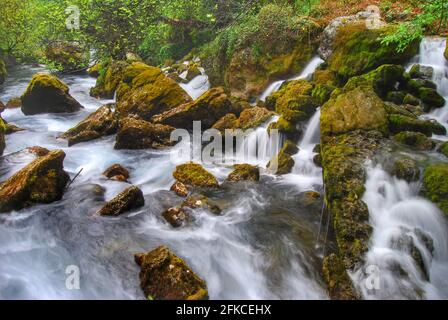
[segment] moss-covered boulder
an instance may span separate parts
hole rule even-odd
[[[356,293],[350,278],[348,275],[344,264],[341,260],[336,254],[333,253],[323,259],[323,277],[327,285],[327,290],[329,295],[332,300],[354,300],[360,298]]]
[[[235,114],[231,113],[228,113],[216,122],[212,127],[212,128],[224,133],[226,129],[233,129],[235,126],[238,119],[238,118]]]
[[[376,29],[368,29],[365,22],[349,24],[339,27],[333,45],[334,50],[327,61],[329,70],[336,74],[340,82],[345,82],[351,77],[363,74],[387,63],[400,64],[404,63],[417,54],[419,47],[419,41],[414,41],[403,51],[398,54],[396,44],[381,44],[381,35],[394,27],[387,27]]]
[[[173,177],[178,181],[188,186],[197,187],[218,187],[219,185],[217,179],[209,172],[200,165],[196,163],[191,162],[189,163],[183,164],[176,167],[176,169],[173,173]]]
[[[6,79],[7,75],[7,73],[6,66],[4,62],[0,57],[0,85],[4,83]]]
[[[248,164],[237,164],[233,166],[234,170],[228,176],[226,181],[231,182],[248,181],[252,181],[254,182],[259,181],[260,177],[260,172],[259,168]]]
[[[438,151],[439,152],[447,157],[448,157],[448,142],[445,142],[443,143],[439,146]]]
[[[424,192],[425,196],[433,202],[448,216],[448,164],[444,163],[434,164],[427,167],[424,172],[423,184]]]
[[[95,87],[91,88],[90,93],[91,96],[96,98],[111,99],[113,98],[118,87],[123,78],[124,72],[129,64],[124,61],[111,61],[101,65],[98,72],[98,76]]]
[[[115,164],[107,168],[103,173],[103,175],[109,179],[119,181],[124,181],[124,182],[128,180],[130,175],[128,170],[121,165],[119,164]]]
[[[64,133],[61,137],[68,140],[68,145],[70,146],[82,142],[90,141],[98,138],[104,136],[115,134],[118,129],[118,118],[114,110],[115,106],[114,104],[109,104],[99,108],[99,109],[91,114],[85,119],[83,120],[73,128]]]
[[[22,101],[20,97],[13,97],[7,102],[6,107],[8,109],[13,109],[22,107]]]
[[[398,178],[404,180],[408,182],[412,182],[417,181],[420,177],[420,170],[418,166],[416,161],[410,158],[403,158],[405,159],[400,159],[396,161],[395,162],[392,170],[392,174]]]
[[[235,123],[233,129],[239,129],[246,130],[251,128],[255,128],[261,125],[267,121],[274,116],[274,113],[265,108],[261,107],[253,107],[244,110],[240,115],[239,119]]]
[[[208,300],[208,293],[205,281],[198,277],[188,266],[185,261],[178,257],[165,246],[161,246],[148,253],[135,254],[135,261],[141,267],[140,278],[140,285],[147,299],[152,300]]]
[[[411,68],[409,72],[409,77],[410,75],[411,79],[417,79],[415,78],[430,80],[432,79],[434,72],[434,68],[429,66],[423,66],[418,64],[414,64]]]
[[[87,69],[87,72],[89,76],[96,78],[98,78],[102,69],[103,68],[101,63],[95,63],[94,65]]]
[[[44,113],[70,113],[75,112],[83,108],[69,93],[69,87],[61,81],[55,76],[47,74],[35,74],[33,77],[25,92],[21,97],[22,103],[21,111],[26,115],[32,115]]]
[[[422,102],[423,102],[426,107],[426,110],[430,110],[434,108],[440,108],[444,106],[446,102],[444,98],[438,93],[436,89],[421,87],[418,92],[418,96]]]
[[[297,140],[299,136],[302,132],[301,128],[294,123],[285,119],[285,118],[281,117],[275,122],[271,123],[268,127],[268,132],[270,135],[272,130],[277,130],[290,140]]]
[[[177,128],[184,128],[189,130],[193,129],[193,121],[201,121],[202,129],[207,129],[211,127],[220,119],[227,114],[232,111],[232,104],[223,87],[218,87],[210,89],[195,101],[183,104],[177,107],[160,114],[153,117],[153,121],[156,123],[161,123],[173,126]]]
[[[270,161],[267,166],[268,170],[275,174],[279,175],[290,174],[295,164],[295,160],[291,157],[296,154],[299,150],[296,144],[291,141],[287,140],[282,148],[279,152],[277,156]]]
[[[24,168],[19,171],[6,181],[0,185],[0,212],[8,212],[21,209],[39,203],[49,203],[60,200],[63,196],[64,190],[70,178],[68,174],[63,169],[63,162],[66,154],[61,150],[56,150],[36,159]]]
[[[191,102],[191,98],[176,82],[165,75],[160,68],[148,66],[140,62],[136,62],[127,67],[124,73],[123,80],[117,91],[117,108],[122,118],[130,114],[136,114],[145,120],[149,121],[155,115],[160,114],[186,103]]]
[[[80,71],[88,66],[90,56],[89,51],[84,48],[82,48],[80,44],[74,42],[60,41],[52,42],[45,50],[45,54],[46,58],[56,66],[59,70],[68,72],[73,71]]]
[[[191,81],[192,80],[196,77],[202,74],[197,64],[193,63],[189,65],[187,71],[186,69],[186,74],[185,78],[187,81]]]
[[[371,86],[357,87],[350,91],[339,95],[335,98],[330,99],[322,108],[321,119],[321,131],[324,136],[340,134],[360,129],[365,130],[377,130],[386,133],[388,124],[384,103],[377,95]]]
[[[103,216],[118,216],[122,214],[144,206],[145,200],[142,192],[139,188],[135,186],[131,186],[119,194],[111,200],[104,205],[97,213],[98,215]]]
[[[413,117],[402,115],[397,114],[393,114],[388,116],[389,126],[389,130],[393,133],[398,133],[404,131],[408,131],[421,132],[427,136],[431,136],[432,134],[445,135],[446,133],[446,128],[435,120],[423,120]]]
[[[426,151],[431,150],[435,147],[435,143],[432,140],[422,133],[418,132],[404,131],[395,135],[393,138],[396,141],[406,145],[416,150],[422,151]]]
[[[171,132],[176,128],[166,125],[156,124],[134,117],[129,117],[120,120],[118,132],[114,148],[117,149],[146,149],[150,148],[157,149],[168,147],[173,145],[175,141],[171,141]]]

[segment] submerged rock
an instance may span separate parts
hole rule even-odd
[[[144,206],[145,200],[142,192],[139,188],[135,186],[131,186],[119,194],[111,200],[96,213],[102,216],[118,216],[122,214],[141,207]]]
[[[398,142],[402,143],[414,149],[422,151],[428,151],[433,149],[435,145],[434,141],[433,141],[425,135],[423,133],[417,132],[403,131],[405,132],[401,132],[393,137],[394,140]]]
[[[0,212],[7,212],[24,208],[39,203],[49,203],[60,200],[63,196],[64,190],[70,178],[68,174],[63,169],[63,162],[66,154],[61,150],[55,150],[36,159],[0,185]]]
[[[423,185],[423,192],[425,196],[433,202],[448,216],[448,164],[444,163],[430,165],[426,168],[424,172]]]
[[[404,180],[408,182],[412,182],[417,181],[420,177],[420,170],[415,160],[408,158],[404,158],[406,159],[401,159],[396,161],[394,164],[393,171],[392,169],[392,174],[398,178]]]
[[[190,217],[188,213],[181,208],[173,207],[174,208],[170,208],[163,213],[162,215],[165,219],[172,227],[177,228],[181,227],[181,226],[188,221]]]
[[[168,125],[154,124],[153,123],[132,117],[129,117],[121,120],[114,148],[117,149],[147,149],[151,148],[156,149],[168,147],[173,145],[175,141],[171,141],[171,132],[176,129]]]
[[[129,178],[129,171],[125,168],[119,164],[115,164],[107,168],[103,174],[105,176],[109,179],[113,180],[122,181],[127,181]]]
[[[181,165],[177,166],[175,172],[174,170],[173,176],[176,180],[186,185],[194,187],[218,187],[219,185],[217,180],[211,173],[206,170],[199,164],[191,162]]]
[[[151,300],[204,300],[208,299],[208,293],[205,281],[198,277],[187,265],[182,259],[178,257],[165,246],[161,246],[148,253],[135,254],[135,261],[141,267],[140,278],[140,285],[146,297]]]
[[[118,128],[118,121],[117,116],[113,109],[116,106],[113,104],[109,104],[104,106],[103,106],[83,120],[73,128],[64,133],[60,138],[68,139],[68,145],[71,146],[78,143],[94,140],[100,137],[115,134]]]
[[[229,174],[226,181],[230,182],[249,181],[255,181],[253,182],[259,181],[260,177],[260,169],[257,167],[247,164],[237,164],[233,166],[234,170],[234,171]]]
[[[185,208],[196,209],[200,208],[208,210],[215,215],[220,215],[222,211],[222,210],[218,204],[217,204],[213,201],[205,196],[196,194],[196,195],[189,196],[182,204],[182,208]]]
[[[83,108],[69,93],[69,89],[67,85],[62,82],[55,76],[47,74],[39,74],[34,75],[26,91],[21,98],[22,103],[21,111],[26,115],[32,115],[44,113],[70,113],[75,112]]]

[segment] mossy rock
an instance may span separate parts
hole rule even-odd
[[[419,114],[415,114],[414,112],[416,112],[416,108],[413,107],[415,106],[405,105],[398,105],[392,102],[386,101],[385,104],[385,109],[388,115],[392,115],[392,114],[405,116],[408,117],[416,119]]]
[[[419,89],[418,96],[422,102],[423,102],[426,107],[426,110],[430,110],[434,108],[440,108],[444,106],[446,102],[445,100],[435,89],[423,87]]]
[[[444,54],[445,59],[447,59],[448,61],[448,41],[445,49]]]
[[[184,128],[189,130],[193,129],[193,121],[201,121],[201,125],[203,130],[210,128],[221,118],[232,111],[232,104],[230,98],[222,87],[211,88],[195,101],[185,103],[164,112],[153,117],[152,121],[156,123],[160,123],[172,126],[178,128]]]
[[[198,65],[193,63],[188,66],[186,77],[186,80],[189,81],[193,80],[193,79],[202,74],[198,66]]]
[[[271,131],[275,129],[276,130],[285,135],[288,139],[293,140],[297,139],[300,134],[301,134],[302,130],[295,125],[295,124],[290,121],[289,121],[282,117],[281,117],[275,122],[270,124],[268,128],[268,133],[271,134]]]
[[[198,277],[182,259],[178,257],[165,246],[161,246],[148,253],[135,254],[135,261],[141,267],[140,278],[140,285],[146,297],[152,300],[208,300],[208,293],[205,281]]]
[[[421,132],[427,136],[431,136],[433,134],[442,135],[446,135],[446,128],[435,120],[423,120],[413,117],[397,114],[388,115],[389,124],[389,128],[392,133],[398,133],[404,131],[408,131]]]
[[[236,122],[235,121],[234,129],[240,129],[245,130],[258,127],[266,122],[275,115],[273,112],[265,108],[256,106],[251,108],[246,109],[242,112],[241,112],[240,116]]]
[[[423,184],[425,196],[433,202],[448,216],[448,164],[444,163],[439,164],[434,164],[427,167],[424,172]]]
[[[103,176],[107,177],[108,179],[120,181],[126,181],[128,180],[130,175],[128,170],[121,165],[119,164],[114,164],[106,169],[103,173]]]
[[[332,93],[335,89],[335,87],[331,85],[323,84],[317,84],[313,90],[311,95],[317,105],[321,106],[327,102],[330,98]]]
[[[166,125],[156,124],[140,119],[132,117],[128,117],[120,120],[119,127],[114,148],[117,149],[160,149],[174,145],[174,141],[171,141],[171,134],[176,128]]]
[[[6,68],[6,66],[3,60],[0,57],[0,85],[4,83],[8,74]]]
[[[257,182],[260,178],[260,172],[259,168],[248,164],[237,164],[233,166],[234,170],[228,176],[226,181],[230,182],[249,181]]]
[[[6,148],[5,135],[7,129],[5,124],[2,118],[0,116],[0,156],[2,156],[5,149]]]
[[[406,180],[404,181],[411,182],[418,181],[420,177],[420,170],[418,166],[416,161],[410,158],[403,158],[405,159],[400,159],[396,161],[395,162],[391,173],[399,179]]]
[[[230,130],[234,128],[238,118],[236,115],[232,113],[228,113],[216,122],[212,127],[212,128],[217,130],[221,132],[221,133],[225,133],[225,130]]]
[[[420,100],[416,97],[409,93],[404,97],[403,102],[403,104],[411,105],[415,106],[419,106],[420,104]]]
[[[417,54],[419,47],[419,41],[413,41],[403,52],[397,53],[397,48],[395,44],[386,45],[381,43],[381,35],[392,27],[388,27],[377,29],[368,29],[365,22],[358,23],[349,24],[339,27],[334,42],[334,50],[328,61],[328,69],[336,74],[340,82],[344,83],[351,77],[360,75],[372,70],[386,63],[400,64],[405,62]]]
[[[399,133],[393,137],[394,140],[398,142],[402,143],[414,149],[422,151],[426,151],[434,149],[435,143],[425,135],[423,133],[417,132],[404,131]]]
[[[119,194],[111,200],[104,205],[97,213],[98,215],[103,216],[118,216],[125,213],[144,206],[145,200],[142,192],[139,188],[135,186],[131,186]]]
[[[433,67],[427,66],[423,66],[418,64],[414,64],[416,65],[413,65],[409,72],[409,76],[413,79],[422,79],[431,80],[433,76],[434,72],[434,71]]]
[[[322,108],[321,115],[321,131],[324,136],[329,135],[341,134],[360,129],[365,130],[376,130],[387,133],[387,116],[384,103],[377,95],[371,86],[363,86],[339,95],[335,98],[330,99]]]
[[[100,74],[100,72],[103,68],[102,64],[100,63],[95,63],[92,67],[88,68],[87,71],[88,75],[95,78],[98,78]]]
[[[47,74],[35,74],[33,77],[25,92],[21,97],[22,105],[21,110],[26,115],[32,115],[44,113],[70,113],[75,112],[83,108],[69,93],[69,89],[67,85],[61,81],[55,76]]]
[[[58,41],[54,42],[45,49],[45,55],[47,59],[56,65],[58,69],[65,72],[80,71],[88,66],[90,56],[89,51],[82,47],[78,44],[74,42]]]
[[[296,161],[291,157],[296,154],[299,150],[296,144],[291,141],[287,140],[282,148],[276,157],[275,157],[269,162],[267,166],[268,170],[275,174],[280,175],[291,173]]]
[[[22,101],[20,97],[13,97],[7,102],[6,107],[8,109],[13,109],[22,107]]]
[[[442,143],[438,149],[438,153],[439,152],[447,157],[448,157],[448,142],[443,142],[445,143]]]
[[[195,163],[191,162],[181,165],[177,166],[175,171],[173,173],[173,177],[178,181],[186,185],[194,187],[215,187],[215,188],[219,186],[217,179],[209,172],[203,168],[200,164]]]
[[[63,162],[66,154],[61,150],[56,150],[36,159],[24,168],[19,171],[6,181],[0,185],[0,212],[8,212],[22,209],[31,205],[41,203],[45,204],[57,201],[62,198],[65,188],[70,178],[68,174],[63,169]]]
[[[339,257],[335,254],[331,254],[323,259],[323,276],[324,280],[327,285],[328,294],[332,300],[355,300],[359,298],[359,296],[355,294],[355,290],[351,281],[351,280],[346,271],[345,266]]]
[[[61,138],[67,139],[69,146],[82,142],[90,141],[98,138],[104,136],[115,134],[118,129],[118,118],[114,110],[115,106],[114,104],[109,104],[99,108],[99,109],[88,116],[87,118],[83,120],[73,128],[61,135]]]
[[[119,85],[123,78],[125,69],[130,65],[124,61],[110,61],[110,62],[102,64],[101,65],[95,87],[91,88],[90,93],[91,97],[106,99],[113,99],[116,91]]]
[[[403,91],[391,91],[386,94],[386,100],[394,103],[398,105],[404,104],[403,103],[405,96],[406,98],[407,93]]]

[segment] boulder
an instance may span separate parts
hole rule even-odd
[[[220,215],[222,211],[218,204],[206,197],[202,195],[195,194],[188,197],[182,204],[182,208],[198,209],[199,208],[205,209],[209,211],[215,215]]]
[[[389,128],[390,132],[394,133],[398,133],[404,131],[408,131],[421,132],[427,136],[431,136],[432,134],[445,135],[446,133],[446,128],[435,120],[422,120],[415,117],[406,116],[404,115],[393,114],[388,116],[389,124]]]
[[[448,214],[448,164],[444,163],[434,164],[430,165],[426,168],[424,172],[423,183],[423,191],[426,197],[436,204],[447,216]]]
[[[291,173],[293,167],[294,167],[295,163],[294,159],[291,157],[299,151],[298,147],[291,141],[287,140],[282,148],[276,157],[269,162],[267,166],[268,170],[275,174],[280,175]]]
[[[225,133],[225,130],[228,129],[233,129],[235,126],[238,119],[238,118],[235,114],[231,113],[228,113],[216,122],[212,127],[212,128],[217,130],[221,132],[221,133]]]
[[[412,182],[417,181],[420,177],[420,170],[415,160],[408,158],[403,158],[405,159],[400,159],[395,162],[392,170],[392,174],[398,178],[404,180],[408,182]]]
[[[233,166],[234,170],[228,176],[226,181],[230,182],[249,181],[255,181],[253,182],[259,181],[260,177],[260,172],[259,168],[248,164],[237,164]]]
[[[100,74],[100,72],[102,68],[102,64],[100,63],[95,63],[94,65],[87,69],[87,72],[89,76],[96,78],[98,78]]]
[[[178,181],[188,186],[197,187],[211,187],[215,188],[219,186],[217,179],[209,172],[203,168],[200,164],[195,163],[191,162],[189,163],[183,164],[176,167],[176,169],[173,173],[173,177]]]
[[[417,64],[414,64],[409,72],[409,76],[413,79],[420,78],[420,79],[431,80],[433,76],[434,72],[434,68],[429,66],[424,66]]]
[[[107,168],[103,173],[103,175],[109,179],[114,180],[120,181],[124,181],[124,182],[128,180],[130,175],[128,170],[119,164],[115,164]]]
[[[90,93],[91,96],[97,98],[109,99],[113,99],[116,91],[122,80],[123,79],[124,71],[128,66],[128,63],[124,61],[111,61],[107,63],[102,64],[98,72],[98,76],[95,87],[91,88]]]
[[[178,196],[183,197],[187,197],[189,193],[189,191],[186,185],[178,181],[177,181],[171,186],[170,190],[177,194]]]
[[[213,126],[221,118],[232,111],[232,104],[230,99],[222,87],[218,87],[210,89],[195,101],[183,104],[177,107],[171,109],[159,115],[154,116],[152,120],[156,123],[160,123],[172,126],[178,128],[184,128],[189,130],[193,129],[193,121],[201,121],[202,129],[207,129]]]
[[[187,81],[191,81],[192,80],[196,77],[202,74],[197,64],[194,63],[189,65],[187,70],[186,77],[185,77]]]
[[[60,200],[62,197],[66,186],[70,179],[69,175],[63,170],[63,162],[66,154],[61,150],[55,150],[36,159],[24,168],[19,171],[6,181],[0,185],[0,212],[8,212],[21,209],[39,203],[49,203]]]
[[[120,123],[118,133],[116,137],[115,149],[158,149],[168,147],[174,145],[174,141],[171,141],[171,132],[176,129],[168,125],[156,124],[133,117],[129,117],[120,120]]]
[[[146,65],[140,62],[135,62],[124,71],[123,80],[117,91],[117,108],[121,117],[125,117],[131,114],[135,114],[145,120],[149,121],[153,116],[175,108],[183,104],[191,102],[191,97],[173,80],[167,77],[159,68]]]
[[[74,42],[62,41],[56,41],[47,46],[45,50],[45,54],[46,58],[56,66],[59,70],[67,72],[76,71],[80,71],[88,66],[89,60],[89,53],[86,49],[81,47],[78,43]]]
[[[75,112],[83,108],[69,93],[69,89],[67,85],[62,82],[55,76],[47,74],[35,74],[33,77],[27,89],[21,98],[22,102],[21,110],[26,115],[32,115],[44,113],[70,113]]]
[[[163,213],[162,215],[167,222],[174,228],[178,228],[184,225],[190,218],[189,214],[181,208],[173,207],[174,208],[170,208]]]
[[[248,108],[242,111],[239,118],[234,124],[233,129],[240,129],[245,130],[258,127],[266,122],[275,115],[273,112],[265,108],[256,106],[254,107]]]
[[[425,135],[419,132],[403,131],[393,137],[394,140],[398,142],[402,143],[416,150],[422,151],[426,151],[431,150],[433,149],[435,145],[434,141],[433,141]]]
[[[140,278],[140,285],[147,299],[152,300],[208,300],[208,293],[205,281],[198,277],[187,265],[184,260],[178,257],[165,246],[161,246],[148,253],[135,254],[135,261],[141,267]]]
[[[73,128],[61,135],[61,138],[68,139],[68,145],[71,146],[78,143],[93,140],[103,136],[111,135],[116,133],[118,129],[118,118],[114,110],[115,104],[109,104],[104,106],[103,106],[83,120]]]
[[[118,216],[122,214],[144,206],[145,200],[142,192],[139,188],[135,186],[131,186],[119,194],[103,206],[97,213],[98,215],[103,216]]]
[[[345,266],[343,262],[336,254],[330,254],[323,259],[323,277],[327,285],[328,292],[331,299],[336,300],[355,300],[359,299],[359,295],[357,295],[350,278],[346,272]]]
[[[366,130],[377,130],[386,133],[388,125],[384,102],[377,96],[372,87],[368,86],[357,87],[350,91],[340,94],[336,98],[332,98],[322,107],[321,122],[321,131],[323,135],[333,135],[345,133],[359,129]]]
[[[11,109],[20,108],[22,107],[22,101],[20,97],[13,97],[7,102],[6,107],[7,109]]]

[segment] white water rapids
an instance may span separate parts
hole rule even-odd
[[[166,245],[185,260],[198,275],[205,279],[212,299],[325,299],[326,295],[320,276],[320,260],[314,246],[315,235],[319,226],[320,204],[316,209],[296,200],[299,195],[323,183],[315,177],[320,173],[317,169],[309,173],[314,178],[291,184],[293,175],[304,178],[308,173],[300,173],[302,163],[309,172],[309,167],[300,160],[290,178],[280,179],[264,173],[259,184],[243,183],[224,187],[219,191],[207,195],[222,206],[223,216],[215,216],[201,209],[195,210],[195,220],[191,225],[175,230],[161,217],[161,213],[169,207],[179,204],[182,200],[168,190],[174,180],[172,174],[176,164],[170,161],[170,155],[177,147],[164,151],[148,150],[113,150],[114,136],[107,137],[68,148],[67,142],[56,138],[108,101],[98,101],[89,96],[88,91],[95,83],[95,79],[85,76],[66,76],[62,79],[69,85],[71,94],[86,108],[76,114],[64,115],[51,114],[24,116],[19,109],[5,111],[2,115],[6,120],[27,130],[7,136],[7,147],[0,163],[0,182],[4,180],[31,161],[31,157],[17,152],[27,147],[38,145],[50,149],[63,149],[67,155],[64,163],[65,169],[73,177],[82,168],[82,173],[69,188],[62,200],[52,204],[35,206],[13,213],[0,215],[0,299],[145,299],[138,282],[139,269],[133,258],[133,253],[149,251],[160,245]],[[107,180],[100,174],[113,163],[120,163],[131,171],[130,181],[141,188],[145,196],[146,204],[141,210],[115,218],[101,218],[93,215],[103,204],[129,185]],[[43,68],[21,67],[11,73],[6,83],[0,89],[0,99],[5,102],[23,93],[32,75]],[[79,291],[66,288],[67,266],[77,266],[81,274]],[[200,76],[184,87],[194,98],[201,94],[208,86]],[[232,168],[222,166],[206,166],[222,183]],[[315,120],[310,122],[306,145],[316,142],[318,127]],[[262,166],[276,150],[265,150]],[[255,131],[253,138],[266,132],[266,125]],[[105,189],[104,197],[97,186]],[[266,140],[263,148],[271,148]]]

